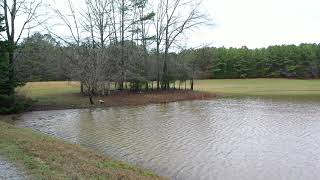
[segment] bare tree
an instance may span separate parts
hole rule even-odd
[[[81,15],[77,11],[71,0],[67,0],[67,12],[64,12],[57,8],[52,8],[54,15],[57,19],[59,22],[55,24],[48,26],[45,27],[47,31],[55,37],[57,38],[64,43],[68,45],[75,45],[79,47],[81,44],[82,39],[83,39],[81,31],[81,25],[79,22],[81,21],[80,17]],[[66,32],[65,30],[63,34],[56,33],[55,30],[57,28],[66,28]]]
[[[88,10],[83,13],[74,6],[71,0],[67,0],[68,4],[68,12],[57,9],[53,9],[56,16],[60,21],[59,25],[67,29],[63,34],[59,34],[47,26],[47,30],[56,37],[65,43],[67,45],[63,49],[70,71],[70,78],[81,81],[81,92],[89,97],[90,103],[94,105],[93,96],[97,94],[98,88],[99,85],[103,86],[103,82],[107,82],[108,85],[111,80],[111,69],[109,50],[106,46],[107,40],[113,33],[113,31],[109,31],[109,25],[110,18],[109,14],[111,10],[110,1],[106,0],[99,0],[91,1],[87,0],[85,5]]]
[[[156,33],[155,39],[156,45],[156,50],[157,68],[157,89],[160,89],[160,51],[162,50],[160,50],[163,38],[164,32],[164,28],[165,12],[164,10],[165,0],[159,0],[157,4],[156,5],[156,16],[154,20],[154,22]]]
[[[91,33],[92,43],[100,42],[96,44],[101,48],[105,48],[106,44],[106,41],[111,37],[109,36],[113,35],[115,30],[111,28],[112,18],[112,7],[111,3],[113,3],[109,0],[87,0],[85,1],[86,3],[87,11],[84,15],[83,13],[84,18],[83,25],[85,29]]]
[[[120,12],[121,16],[120,24],[121,45],[121,51],[120,68],[121,78],[119,83],[120,85],[120,89],[121,91],[124,87],[124,84],[126,80],[125,75],[126,77],[124,68],[125,64],[125,53],[124,55],[125,47],[125,19],[127,7],[126,2],[126,0],[121,0]]]
[[[65,60],[70,63],[66,63],[71,71],[69,76],[72,78],[80,81],[80,90],[82,94],[85,94],[84,89],[86,86],[86,93],[89,97],[90,103],[92,104],[94,103],[92,98],[93,88],[91,80],[95,80],[89,75],[95,71],[89,68],[93,68],[96,66],[91,65],[91,61],[87,61],[89,55],[92,55],[87,51],[86,51],[88,43],[84,45],[86,48],[82,47],[82,43],[85,38],[82,32],[80,21],[83,16],[79,13],[73,4],[71,0],[67,0],[68,8],[67,6],[67,11],[62,12],[62,11],[51,4],[54,14],[60,22],[56,23],[51,26],[47,26],[45,27],[50,34],[58,39],[64,43],[68,48],[60,48],[65,55]],[[91,46],[92,48],[95,44],[94,38],[93,21],[89,21],[90,25],[88,28],[86,23],[85,28],[89,29],[90,34],[92,38],[92,42]],[[56,27],[66,29],[63,34],[57,33],[55,30]],[[86,17],[91,19],[92,17],[90,12]]]
[[[164,25],[163,23],[164,31],[164,46],[165,50],[164,53],[163,76],[162,81],[163,81],[162,85],[164,89],[169,88],[169,84],[170,80],[168,72],[168,57],[169,51],[173,44],[176,43],[179,36],[189,30],[207,22],[207,18],[200,10],[202,0],[191,1],[185,0],[163,0],[161,6],[164,7],[160,10],[164,11]]]
[[[108,79],[106,79],[108,72],[106,72],[110,69],[108,61],[108,55],[105,49],[93,49],[90,47],[84,45],[80,47],[70,48],[65,52],[69,57],[67,61],[72,61],[69,65],[71,72],[71,77],[82,81],[84,86],[86,94],[89,98],[90,104],[94,104],[93,96],[97,94],[97,89],[99,82],[111,81]]]

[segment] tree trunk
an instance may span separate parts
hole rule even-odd
[[[168,66],[167,62],[168,56],[168,50],[166,47],[164,58],[163,73],[162,85],[163,83],[164,87],[162,88],[167,89],[169,88],[168,74],[167,70],[168,72]]]
[[[88,94],[89,100],[91,105],[94,105],[93,97],[92,93],[92,89],[90,88],[88,88]]]
[[[89,96],[90,104],[93,105],[94,105],[93,97],[90,92]]]
[[[194,89],[194,79],[192,78],[190,82],[191,86],[190,84],[191,88],[192,92]]]
[[[195,62],[193,62],[192,65],[192,79],[190,81],[190,88],[193,92],[194,87],[194,83],[195,69]]]
[[[164,89],[171,88],[169,87],[168,72],[168,67],[167,60],[168,62],[169,45],[169,25],[170,21],[168,12],[169,6],[169,1],[167,0],[166,3],[166,11],[167,21],[165,29],[165,47],[164,60],[163,73],[163,77],[164,77],[162,81],[163,81],[164,85],[165,83]]]
[[[80,90],[81,94],[84,94],[84,88],[83,83],[84,82],[80,81]]]
[[[157,67],[157,88],[159,91],[160,87],[160,37],[161,39],[160,35],[160,31],[159,22],[157,22],[156,31],[157,29],[157,37],[156,41],[157,45],[156,49],[157,53],[156,51]]]
[[[157,45],[157,88],[159,91],[160,87],[160,64],[159,60],[160,62],[160,56],[159,58],[160,54],[159,50],[160,52],[159,48],[160,48],[158,44]]]
[[[110,90],[111,82],[109,80],[107,83],[107,95],[110,95]]]
[[[124,0],[122,0],[121,9],[121,65],[120,67],[121,71],[121,75],[120,79],[121,79],[119,83],[119,90],[123,90],[124,86],[124,75],[125,77],[124,70],[124,44],[125,46],[124,37],[124,24],[125,8],[125,4]]]

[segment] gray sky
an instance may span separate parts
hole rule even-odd
[[[270,45],[310,43],[320,43],[320,0],[204,0],[203,6],[215,25],[213,26],[199,28],[186,34],[187,39],[182,45],[189,47],[197,47],[205,45],[219,47],[223,46],[228,47],[238,47],[245,46],[252,48],[266,47]],[[63,0],[55,0],[59,8],[63,9],[65,5]],[[79,0],[73,0],[73,2],[79,2]]]
[[[281,44],[319,43],[320,43],[320,0],[206,0],[204,8],[205,7],[213,20],[216,26],[203,28],[196,30],[190,34],[188,46],[208,45],[213,46],[240,47],[244,45],[248,46],[249,48],[266,47],[270,45]]]

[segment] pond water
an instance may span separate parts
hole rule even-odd
[[[152,170],[159,174],[174,179],[199,180],[215,179],[220,180],[238,179],[255,180],[310,179],[320,179],[320,102],[295,102],[254,99],[218,99],[210,101],[196,101],[134,107],[118,107],[105,109],[87,110],[71,110],[36,112],[27,113],[21,116],[19,121],[14,122],[20,127],[29,127],[40,131],[87,147],[114,157]]]

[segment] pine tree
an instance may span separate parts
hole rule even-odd
[[[21,84],[17,80],[11,81],[9,77],[10,68],[12,68],[9,64],[9,54],[10,48],[12,48],[7,41],[0,39],[0,114],[5,114],[16,113],[21,111],[25,109],[29,106],[27,101],[23,100],[17,102],[15,94],[12,94],[12,89],[13,89]],[[0,14],[0,33],[4,31],[5,31],[5,27],[3,25],[3,18]]]
[[[10,86],[10,84],[8,80],[8,74],[9,70],[7,53],[7,49],[6,42],[0,39],[0,95],[9,95],[8,89]],[[3,17],[0,16],[0,33],[4,31],[5,31],[5,29],[3,25]]]

